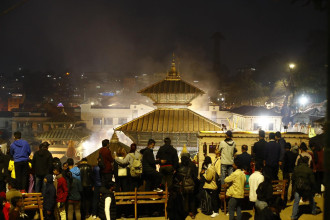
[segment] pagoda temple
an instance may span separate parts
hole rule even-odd
[[[190,152],[197,152],[198,140],[197,136],[199,131],[220,131],[222,130],[220,125],[205,117],[189,109],[192,100],[201,95],[206,94],[202,90],[192,85],[181,79],[179,72],[176,69],[174,57],[173,59],[171,67],[165,79],[139,91],[143,95],[149,97],[157,108],[154,110],[123,125],[114,129],[117,131],[121,131],[140,147],[147,145],[147,141],[151,138],[156,141],[156,146],[161,146],[165,137],[170,137],[172,141],[172,145],[176,147],[180,150],[186,144]]]

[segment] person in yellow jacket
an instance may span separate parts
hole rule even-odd
[[[207,160],[206,158],[203,165],[207,167],[207,168],[204,174],[205,182],[203,187],[209,194],[211,198],[211,200],[213,212],[211,215],[212,219],[213,218],[219,215],[218,212],[219,212],[217,187],[218,189],[216,182],[216,171],[214,165],[212,165],[212,163],[211,159]],[[210,161],[206,164],[205,163],[206,161]]]
[[[224,179],[225,183],[230,185],[226,193],[227,196],[230,197],[228,204],[229,216],[229,220],[233,220],[234,218],[235,210],[236,208],[237,216],[237,220],[241,220],[242,217],[241,212],[241,204],[244,197],[244,186],[246,182],[246,177],[238,160],[235,157],[233,167],[235,171],[229,176]]]

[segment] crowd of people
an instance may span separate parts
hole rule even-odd
[[[103,140],[97,161],[97,165],[92,167],[85,158],[75,164],[74,160],[70,158],[62,164],[58,158],[54,158],[48,150],[49,143],[43,142],[30,160],[31,150],[29,144],[21,138],[21,132],[14,132],[14,140],[6,155],[0,151],[0,203],[3,211],[0,215],[0,219],[13,220],[26,218],[22,203],[22,193],[35,192],[41,192],[43,196],[43,214],[45,219],[77,220],[89,218],[107,220],[116,219],[118,215],[131,215],[129,211],[124,211],[116,206],[114,191],[126,192],[138,189],[143,185],[145,191],[153,191],[162,192],[167,186],[169,190],[169,197],[167,207],[169,220],[184,219],[189,216],[194,220],[198,207],[205,214],[213,218],[219,215],[219,211],[222,207],[219,198],[221,189],[227,188],[229,220],[234,219],[235,211],[238,220],[242,219],[242,207],[252,205],[255,211],[255,219],[281,219],[279,214],[287,201],[294,201],[291,219],[299,219],[299,203],[301,199],[309,201],[312,215],[321,212],[316,206],[314,199],[315,194],[321,193],[321,186],[323,178],[323,149],[316,145],[310,144],[311,152],[303,141],[298,149],[291,148],[291,144],[285,141],[280,132],[274,133],[269,133],[269,141],[265,141],[265,131],[259,130],[259,141],[253,145],[250,153],[247,145],[241,145],[242,154],[237,154],[236,144],[231,131],[226,131],[226,137],[215,151],[215,158],[213,162],[210,156],[204,155],[204,161],[199,172],[197,163],[191,159],[189,152],[185,150],[181,152],[179,161],[178,151],[171,145],[171,138],[165,138],[155,157],[153,150],[156,143],[152,138],[148,142],[147,146],[139,152],[135,143],[130,145],[130,150],[127,154],[125,149],[118,149],[116,153],[110,151],[110,143],[108,139]],[[287,179],[287,193],[284,202],[273,195],[272,180]],[[244,190],[247,186],[250,190],[248,205],[244,199]]]

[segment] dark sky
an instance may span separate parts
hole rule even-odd
[[[129,72],[163,72],[169,68],[172,51],[178,55],[183,68],[198,63],[201,69],[209,68],[212,61],[212,34],[217,31],[221,32],[226,38],[222,45],[222,63],[226,64],[233,73],[236,68],[249,64],[254,65],[261,56],[276,52],[283,53],[293,59],[304,51],[308,33],[313,30],[326,30],[326,14],[315,10],[312,6],[303,7],[298,4],[291,5],[289,0],[236,0],[190,1],[178,0],[174,1],[166,0],[116,0],[29,0],[23,5],[4,15],[0,16],[0,73],[12,73],[19,67],[32,70],[62,72],[67,71],[78,72],[97,72],[104,71],[122,74]],[[19,0],[1,0],[7,4],[1,5],[2,12],[6,7]]]

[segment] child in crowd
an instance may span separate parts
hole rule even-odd
[[[20,197],[16,196],[11,199],[11,203],[13,207],[10,212],[9,215],[9,220],[16,220],[27,219],[27,215],[21,212],[23,205],[23,201],[22,197]]]
[[[55,184],[56,194],[56,200],[55,213],[57,217],[57,219],[66,220],[66,217],[65,204],[68,194],[68,190],[67,183],[64,177],[62,176],[61,171],[61,167],[56,167],[53,169],[53,173],[56,177],[55,178],[54,186]]]
[[[50,174],[49,174],[45,176],[44,180],[46,187],[45,185],[45,189],[43,193],[43,206],[44,216],[45,220],[53,220],[54,218],[54,210],[56,203],[56,191],[55,187],[53,183],[53,176]]]
[[[244,197],[244,186],[246,182],[246,177],[238,160],[235,157],[233,167],[235,171],[229,176],[224,179],[226,180],[224,180],[226,184],[231,184],[226,193],[227,196],[230,197],[228,205],[229,215],[229,220],[233,220],[234,218],[235,209],[236,209],[237,215],[237,220],[241,220],[242,219],[241,210],[241,204]]]

